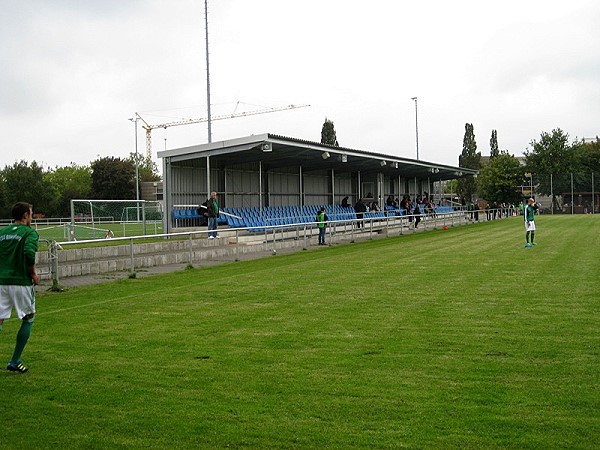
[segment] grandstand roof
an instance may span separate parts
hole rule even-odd
[[[187,161],[193,164],[203,164],[202,160],[209,155],[211,167],[229,167],[245,163],[262,161],[265,168],[302,167],[303,171],[330,169],[347,172],[376,172],[391,176],[414,177],[436,181],[477,175],[477,170],[445,165],[369,151],[329,145],[288,137],[266,133],[228,140],[162,151],[157,153],[159,158],[169,158],[170,162]]]

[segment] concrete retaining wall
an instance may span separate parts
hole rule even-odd
[[[125,240],[122,245],[116,245],[58,250],[58,278],[126,271],[134,271],[145,268],[173,264],[196,264],[202,261],[218,260],[223,261],[241,259],[244,255],[282,249],[301,248],[316,245],[315,237],[317,230],[308,228],[292,230],[286,231],[277,230],[274,235],[271,230],[266,234],[262,233],[238,234],[234,231],[219,231],[220,239],[207,239],[203,236],[190,239],[167,239],[158,242],[133,244]],[[349,225],[341,225],[334,229],[335,233],[331,235],[332,227],[328,228],[327,242],[334,244],[415,232],[410,223],[404,218],[388,222],[375,220],[359,230]],[[439,219],[424,220],[418,231],[444,226],[459,226],[470,222],[463,213],[455,213],[453,217],[440,215]],[[36,263],[41,279],[51,279],[49,252],[37,252]]]
[[[58,250],[58,278],[123,271],[135,271],[143,268],[163,265],[197,263],[201,261],[236,259],[246,254],[269,251],[273,248],[273,242],[265,243],[264,236],[259,235],[249,239],[240,240],[237,244],[235,238],[182,240],[135,244],[115,245],[104,247],[94,247]],[[38,252],[36,259],[36,265],[42,279],[51,279],[50,262],[50,256],[48,252]],[[303,240],[278,240],[275,245],[277,249],[303,246]]]

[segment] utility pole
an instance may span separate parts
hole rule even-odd
[[[414,102],[415,106],[415,119],[416,139],[416,159],[419,160],[419,144],[418,123],[418,114],[417,97],[413,97],[411,98]]]

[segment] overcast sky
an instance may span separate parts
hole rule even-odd
[[[311,0],[209,0],[209,37],[212,116],[297,104],[311,104],[307,108],[212,122],[213,141],[268,132],[318,142],[325,117],[333,121],[340,146],[415,158],[415,105],[411,98],[417,96],[420,159],[457,166],[466,122],[473,123],[479,151],[488,156],[491,131],[497,129],[499,147],[519,156],[544,131],[560,128],[573,138],[592,138],[600,134],[600,3],[596,0],[545,1],[507,0],[500,2],[473,1]],[[76,163],[84,166],[101,156],[125,157],[135,151],[134,124],[128,120],[137,112],[150,124],[207,117],[204,0],[0,0],[0,137],[2,141],[0,167],[22,160],[37,162],[51,168]],[[153,130],[153,159],[157,151],[208,142],[206,123]],[[139,128],[138,150],[145,153],[145,133]]]

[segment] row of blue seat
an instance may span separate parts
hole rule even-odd
[[[245,208],[223,208],[224,213],[236,215],[241,218],[234,217],[229,215],[225,215],[226,220],[228,225],[232,227],[252,227],[254,231],[262,231],[267,226],[274,226],[291,225],[301,223],[308,223],[315,222],[317,214],[322,205],[307,205],[303,207],[297,206],[288,206],[266,207],[261,210],[255,207]],[[345,208],[338,205],[325,205],[326,212],[330,220],[356,220],[356,214],[353,208]],[[366,217],[385,217],[385,213],[381,212],[367,213]]]
[[[187,220],[191,221],[201,219],[205,217],[199,214],[196,208],[174,208],[172,211],[172,218],[178,221],[183,220]],[[221,217],[217,220],[219,224],[225,224],[226,222],[225,218]]]
[[[239,228],[290,225],[300,223],[307,223],[314,222],[317,214],[322,205],[307,205],[303,206],[281,206],[258,208],[259,207],[233,208],[222,208],[223,213],[218,220],[218,224],[226,224],[231,227]],[[354,208],[337,205],[324,205],[326,212],[330,220],[356,220],[356,213]],[[202,217],[195,208],[173,208],[172,216],[175,221],[200,219]],[[401,216],[405,214],[404,210],[385,205],[385,211],[373,211],[365,213],[364,218],[382,218],[392,215]],[[437,207],[436,212],[443,213],[452,211],[452,207]]]

